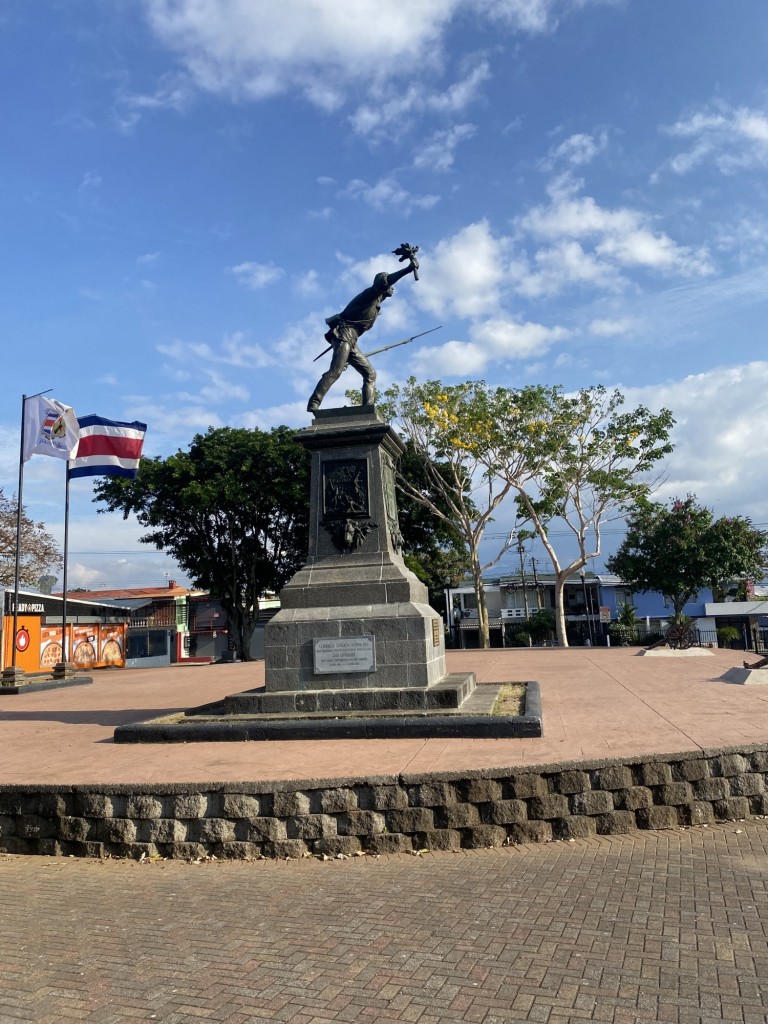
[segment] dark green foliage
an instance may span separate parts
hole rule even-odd
[[[631,646],[637,643],[637,635],[636,630],[618,621],[610,624],[609,629],[609,633],[612,645],[620,647]]]
[[[535,611],[529,616],[526,627],[530,634],[534,643],[539,643],[553,639],[556,631],[556,617],[553,611],[546,609],[540,609]]]
[[[763,579],[768,563],[768,534],[754,528],[748,518],[737,516],[715,520],[711,510],[696,503],[695,495],[689,495],[684,499],[674,499],[669,506],[642,500],[627,521],[627,534],[618,551],[605,562],[609,571],[616,574],[632,589],[638,591],[658,591],[674,605],[674,622],[681,623],[683,606],[705,587],[716,589],[730,582]]]
[[[195,583],[221,601],[229,617],[230,630],[239,656],[247,661],[250,637],[257,620],[260,596],[270,591],[278,591],[302,565],[307,555],[308,529],[309,456],[295,439],[296,432],[282,425],[268,432],[226,427],[196,435],[188,449],[165,458],[142,459],[137,479],[104,477],[95,487],[95,500],[105,503],[106,510],[135,515],[140,525],[148,531],[141,540],[169,552]]]
[[[732,626],[724,626],[726,627],[721,627],[716,630],[719,646],[727,648],[730,648],[733,643],[740,640],[740,633],[738,629]]]

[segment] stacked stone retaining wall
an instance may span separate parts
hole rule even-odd
[[[285,858],[485,847],[706,824],[717,821],[768,815],[768,745],[524,768],[362,778],[258,783],[46,786],[0,786],[0,851],[8,853],[87,856],[199,858]]]

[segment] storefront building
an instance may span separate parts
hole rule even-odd
[[[14,591],[0,589],[3,605],[3,621],[0,669],[14,664],[14,646],[16,667],[30,673],[49,671],[63,660],[62,623],[63,601],[62,597],[20,590],[18,608],[14,609]],[[81,668],[124,666],[126,654],[126,634],[130,613],[128,608],[67,597],[67,645],[68,661]],[[16,623],[14,632],[14,612],[16,612]]]

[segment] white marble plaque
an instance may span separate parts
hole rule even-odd
[[[375,639],[373,635],[362,635],[362,636],[339,638],[318,638],[313,640],[314,650],[314,674],[348,673],[352,672],[365,673],[376,670],[375,653]]]

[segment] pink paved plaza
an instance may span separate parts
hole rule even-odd
[[[154,670],[107,670],[95,673],[94,684],[0,698],[0,784],[46,784],[267,781],[283,779],[324,779],[558,763],[768,742],[768,685],[741,686],[718,680],[729,667],[742,665],[744,651],[718,651],[708,656],[685,658],[639,657],[636,649],[574,649],[566,650],[508,650],[448,652],[449,671],[475,671],[479,683],[535,679],[541,684],[544,727],[542,738],[490,740],[340,740],[144,745],[113,744],[114,726],[147,719],[175,710],[208,702],[263,683],[264,662],[229,665],[173,667]]]

